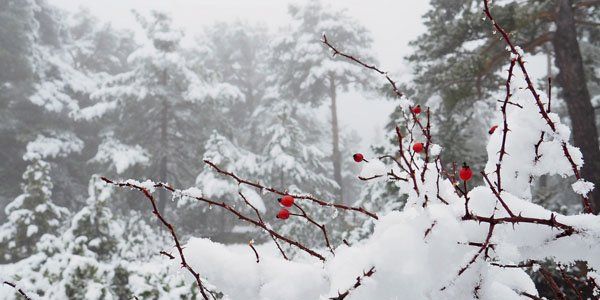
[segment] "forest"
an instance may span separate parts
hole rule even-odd
[[[84,8],[66,11],[51,0],[0,0],[0,300],[19,299],[349,299],[600,299],[600,148],[597,125],[600,105],[600,0],[431,0],[421,20],[426,30],[409,42],[411,54],[404,57],[410,77],[378,61],[373,33],[346,9],[323,0],[296,1],[287,5],[286,25],[276,28],[243,19],[214,22],[193,35],[180,27],[170,12],[142,8],[131,11],[139,30],[119,28]],[[369,142],[339,116],[350,92],[376,103],[387,102],[395,109],[378,117],[387,125],[379,138]]]

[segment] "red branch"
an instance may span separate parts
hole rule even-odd
[[[20,288],[15,285],[17,284],[8,281],[4,281],[3,283],[12,287],[13,288],[26,299],[29,300],[33,299],[31,298]]]
[[[556,282],[553,278],[549,271],[542,267],[540,267],[540,272],[548,283],[552,290],[556,298],[557,299],[561,300],[565,300],[567,298],[566,297],[562,291],[561,291]]]
[[[244,195],[240,192],[239,193],[240,196],[246,204],[253,209],[258,218],[259,223],[260,223],[264,225],[265,224],[260,213],[256,207],[250,203]],[[279,243],[277,239],[273,234],[269,233],[270,236],[274,242],[276,246],[284,258],[284,259],[289,260],[283,249]]]
[[[151,204],[153,209],[152,212],[163,225],[163,226],[167,228],[173,239],[175,243],[175,246],[179,254],[181,264],[183,268],[187,269],[189,273],[193,275],[204,299],[208,300],[208,297],[205,291],[206,289],[203,284],[199,273],[192,268],[187,262],[185,256],[183,252],[183,248],[175,231],[174,226],[165,219],[159,211],[157,206],[156,201],[149,190],[145,187],[125,182],[115,182],[105,177],[101,177],[102,180],[109,184],[115,185],[121,187],[128,187],[136,189],[143,193],[146,198],[148,199]]]
[[[253,251],[255,255],[256,259],[256,263],[259,263],[260,262],[260,258],[258,253],[256,249],[253,244],[253,243],[252,239],[248,244],[249,246]]]
[[[224,202],[218,202],[202,197],[195,197],[187,195],[186,196],[208,204],[222,208],[230,212],[242,220],[261,228],[276,238],[296,247],[304,251],[308,254],[325,262],[325,258],[320,254],[310,249],[301,243],[284,236],[272,229],[263,222],[258,221],[246,216],[231,206]],[[103,180],[114,185],[125,187],[129,187],[137,189],[141,191],[147,191],[143,194],[149,193],[146,188],[126,182],[114,182],[106,178],[102,177]],[[155,183],[154,188],[163,188],[171,192],[182,192],[162,183]]]
[[[320,224],[310,217],[306,212],[299,204],[295,203],[292,205],[297,208],[297,209],[301,211],[301,214],[294,214],[294,215],[305,219],[312,224],[320,229],[324,237],[324,238],[326,245],[331,253],[334,254],[334,251],[330,243],[330,242],[325,225],[326,224]]]
[[[506,153],[506,146],[507,134],[509,130],[508,126],[506,109],[509,102],[511,95],[511,81],[513,74],[513,70],[517,60],[512,59],[510,66],[508,70],[508,74],[507,79],[505,84],[506,88],[506,94],[505,99],[501,108],[503,119],[503,132],[501,148],[499,152],[499,157],[497,165],[496,163],[497,182],[498,192],[502,192],[501,179],[501,166],[503,158]]]
[[[534,98],[538,107],[540,114],[549,126],[553,133],[557,133],[556,125],[550,118],[548,113],[541,100],[540,96],[536,90],[529,75],[522,57],[516,46],[513,43],[510,38],[508,33],[497,23],[491,14],[489,7],[489,0],[484,0],[484,12],[486,16],[492,23],[494,27],[502,36],[510,49],[510,52],[515,56],[527,84],[527,86]],[[562,141],[561,146],[565,156],[571,165],[574,174],[577,179],[581,179],[581,176],[579,172],[578,167],[575,163],[568,149],[566,142]],[[584,212],[589,213],[593,213],[589,200],[586,196],[582,195],[582,200],[584,208]]]
[[[362,207],[353,207],[341,204],[334,203],[330,203],[319,199],[311,195],[300,195],[292,194],[282,191],[276,189],[272,187],[268,187],[263,185],[258,182],[253,182],[241,178],[235,174],[231,172],[226,171],[220,168],[214,163],[208,160],[204,160],[204,162],[220,173],[234,179],[238,184],[245,184],[262,190],[266,190],[272,193],[283,196],[286,195],[290,195],[296,199],[300,199],[309,200],[318,204],[322,206],[327,206],[334,207],[338,209],[354,211],[360,212],[373,218],[378,219],[377,215],[368,211]]]
[[[357,277],[355,282],[354,285],[347,290],[342,293],[338,292],[337,296],[331,297],[328,299],[333,300],[342,300],[346,298],[351,292],[357,288],[362,285],[362,281],[367,277],[371,277],[375,272],[375,267],[371,267],[367,272],[363,272],[363,275]]]
[[[325,34],[323,34],[321,42],[330,48],[333,52],[333,57],[339,55],[344,57],[352,61],[361,65],[366,68],[374,71],[384,76],[391,86],[394,93],[400,98],[404,95],[402,94],[397,87],[395,82],[389,77],[387,72],[381,70],[373,65],[367,64],[356,58],[350,55],[344,53],[340,51],[329,43]]]

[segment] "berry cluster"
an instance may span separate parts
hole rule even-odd
[[[287,208],[291,207],[294,203],[294,201],[295,201],[293,197],[289,195],[286,195],[278,199],[279,203],[283,206],[277,214],[276,216],[279,220],[280,219],[284,220],[289,218],[290,214],[289,210]]]

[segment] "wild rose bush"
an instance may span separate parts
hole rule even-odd
[[[431,133],[430,110],[415,105],[401,93],[387,73],[337,49],[323,35],[323,43],[333,52],[384,76],[400,99],[404,121],[396,127],[397,151],[384,156],[371,158],[355,153],[354,160],[363,166],[358,178],[367,181],[392,180],[406,200],[403,210],[378,214],[362,207],[348,206],[317,198],[309,194],[296,194],[239,176],[210,161],[204,160],[216,172],[238,184],[241,190],[227,202],[212,201],[198,189],[178,190],[165,183],[128,181],[119,182],[104,178],[108,183],[141,191],[153,206],[153,212],[175,241],[175,247],[161,252],[182,266],[198,286],[197,295],[205,299],[482,299],[539,299],[539,293],[528,269],[540,272],[558,298],[565,298],[564,290],[570,288],[581,297],[577,286],[558,287],[551,273],[540,264],[548,259],[563,269],[584,262],[588,269],[583,282],[562,272],[564,278],[585,286],[598,296],[600,280],[600,217],[592,214],[587,195],[594,186],[580,177],[579,170],[584,162],[580,151],[569,144],[570,130],[550,108],[550,98],[534,87],[527,71],[525,53],[511,42],[509,36],[494,20],[485,1],[485,17],[506,42],[509,59],[506,71],[505,98],[499,102],[487,145],[488,162],[483,170],[472,170],[466,165],[446,169],[442,161],[443,151]],[[192,199],[235,215],[241,220],[266,232],[273,242],[259,245],[223,245],[204,238],[192,238],[184,244],[180,241],[175,228],[158,210],[153,193],[158,189],[165,189],[177,196]],[[573,192],[581,196],[585,213],[575,215],[563,215],[533,203],[532,182],[544,175],[574,176]],[[334,245],[329,238],[326,225],[311,217],[307,209],[311,205],[329,207],[374,220],[375,227],[371,235],[359,241]],[[292,233],[283,236],[269,222],[275,215],[280,223],[299,217],[322,234],[326,247],[314,249],[297,241]],[[249,188],[259,195],[270,193],[280,197],[281,211],[265,211],[253,197],[246,197]],[[483,184],[472,187],[473,177],[481,177]],[[282,244],[297,249],[294,256]]]

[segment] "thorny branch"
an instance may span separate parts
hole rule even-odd
[[[324,237],[324,239],[329,250],[332,254],[335,254],[330,242],[325,225],[324,224],[320,224],[310,217],[306,212],[299,204],[295,203],[292,205],[297,208],[297,209],[301,211],[301,214],[292,214],[294,215],[305,219],[310,223],[317,227],[321,230]]]
[[[253,244],[254,244],[254,242],[252,239],[248,244],[249,246],[253,251],[255,255],[256,259],[256,263],[259,263],[260,262],[260,258],[258,253],[256,249]]]
[[[505,99],[501,108],[503,119],[502,141],[498,160],[496,164],[496,168],[497,180],[496,184],[498,189],[498,193],[502,193],[501,178],[501,166],[503,158],[506,153],[506,145],[507,135],[509,130],[507,120],[507,105],[509,102],[511,96],[511,80],[513,76],[513,71],[516,61],[515,59],[512,59],[508,70],[508,74],[507,79],[505,84],[506,90],[506,94]]]
[[[121,187],[128,187],[136,189],[144,194],[151,204],[153,209],[152,212],[156,217],[168,230],[175,243],[175,246],[178,252],[181,264],[182,267],[188,270],[189,273],[193,275],[204,299],[208,300],[208,295],[207,297],[206,290],[208,290],[204,286],[199,273],[192,268],[187,262],[185,256],[183,252],[183,248],[175,231],[174,226],[165,219],[158,209],[156,201],[151,192],[145,187],[125,182],[115,182],[105,177],[101,177],[102,180],[109,184],[115,185]]]
[[[489,0],[485,0],[485,13],[496,29],[502,34],[515,58],[511,59],[506,82],[506,95],[501,108],[504,123],[501,148],[499,152],[499,159],[496,165],[496,172],[497,176],[496,189],[485,173],[481,173],[490,188],[509,216],[500,218],[479,216],[471,213],[468,207],[468,190],[465,182],[463,191],[453,176],[447,176],[451,181],[458,195],[465,198],[465,215],[462,220],[469,221],[475,221],[481,223],[488,223],[488,233],[483,243],[476,243],[479,249],[470,261],[458,271],[458,277],[462,274],[478,259],[481,254],[485,253],[484,259],[488,259],[488,248],[493,247],[490,242],[496,225],[526,223],[544,225],[563,230],[555,238],[565,237],[580,232],[573,227],[558,221],[553,213],[548,219],[528,217],[524,217],[520,213],[516,216],[502,197],[501,164],[506,152],[506,144],[508,129],[506,108],[508,104],[523,108],[520,104],[511,102],[511,83],[514,67],[518,64],[526,80],[528,89],[533,94],[541,114],[552,131],[556,133],[556,126],[549,116],[550,108],[550,90],[549,92],[547,110],[543,105],[539,95],[533,86],[520,53],[510,40],[508,35],[495,21],[489,11]],[[403,136],[398,125],[396,131],[399,149],[400,162],[394,156],[386,155],[382,156],[378,159],[389,158],[394,160],[398,166],[410,176],[413,182],[413,187],[419,196],[419,191],[413,167],[412,154],[410,163],[404,154],[403,143]],[[363,62],[358,58],[340,51],[329,43],[324,35],[322,42],[332,50],[335,55],[339,55],[386,76],[389,82],[395,82],[387,76],[387,73],[383,72],[376,67]],[[428,123],[426,129],[412,111],[413,128],[418,125],[426,139],[427,146],[431,138],[429,124],[429,108],[428,111]],[[561,145],[565,156],[569,162],[577,179],[581,178],[577,167],[573,160],[564,140]],[[446,172],[437,165],[441,163],[439,156],[436,160],[437,180],[436,178],[437,197],[442,203],[450,204],[439,195],[439,185],[440,173]],[[587,198],[582,196],[585,212],[591,212],[591,207]],[[543,140],[543,133],[535,147],[536,155],[536,162],[539,158],[538,149]],[[538,297],[525,293],[521,294],[532,299],[539,299]],[[427,166],[426,162],[420,179],[425,180],[424,176]],[[527,267],[533,263],[529,262],[514,267]],[[426,149],[425,159],[427,163],[429,149]],[[424,233],[426,238],[433,226]],[[497,266],[509,267],[495,263],[490,263]],[[412,141],[412,128],[409,132]],[[394,83],[392,87],[396,93],[395,84]],[[409,123],[408,119],[405,115],[405,120]]]
[[[286,237],[280,234],[259,220],[256,220],[245,215],[231,206],[224,202],[219,202],[202,197],[187,195],[181,191],[163,183],[155,183],[154,188],[163,188],[173,193],[178,193],[205,203],[209,205],[217,206],[226,210],[238,217],[240,219],[256,226],[264,230],[274,237],[300,249],[308,254],[321,260],[321,261],[325,261],[325,257],[299,242]],[[108,183],[118,186],[125,187],[129,187],[143,191],[146,197],[151,196],[151,194],[147,188],[128,182],[115,182],[109,179],[102,177],[102,179]],[[184,255],[183,254],[180,250],[180,255]]]
[[[354,290],[363,284],[363,280],[367,277],[371,277],[375,272],[375,267],[371,267],[367,272],[364,272],[362,276],[358,276],[355,281],[354,285],[347,290],[342,293],[338,292],[337,296],[331,297],[328,299],[333,300],[342,300],[346,298],[350,293],[350,292]]]
[[[264,224],[265,224],[260,213],[256,207],[250,203],[244,195],[240,192],[239,193],[240,196],[246,204],[253,209],[258,218],[259,223]],[[283,249],[279,243],[277,239],[273,234],[269,233],[269,235],[284,258],[284,259],[289,260]]]
[[[333,57],[339,55],[361,65],[366,68],[374,71],[384,76],[391,86],[394,93],[400,98],[404,95],[397,87],[396,82],[389,77],[387,72],[381,70],[375,66],[366,63],[350,55],[344,53],[338,50],[337,48],[330,44],[325,34],[323,34],[321,42],[328,47],[333,51]]]
[[[541,100],[541,98],[534,86],[527,70],[521,53],[511,40],[508,33],[496,22],[490,11],[490,0],[484,0],[484,13],[491,22],[494,28],[500,33],[507,44],[511,52],[515,57],[527,84],[527,87],[533,96],[539,109],[539,113],[549,126],[553,133],[557,133],[556,125],[551,119]],[[562,141],[561,145],[564,154],[571,166],[574,174],[577,179],[582,179],[577,165],[574,161],[567,146],[566,141]],[[584,212],[588,213],[592,213],[592,210],[590,202],[587,196],[582,195],[582,200],[584,208]]]
[[[336,203],[332,203],[321,200],[311,195],[296,194],[292,194],[282,191],[276,189],[272,187],[265,186],[258,182],[254,182],[241,178],[235,174],[231,172],[224,170],[220,168],[214,163],[208,160],[203,161],[210,166],[219,173],[227,176],[235,180],[239,184],[244,184],[282,196],[289,195],[297,199],[309,200],[322,206],[326,206],[333,207],[338,209],[354,211],[360,212],[374,219],[378,219],[377,215],[368,211],[362,207],[353,207],[341,204]]]
[[[2,282],[7,285],[12,287],[14,289],[27,300],[31,300],[33,298],[31,298],[27,295],[23,289],[19,288],[15,283],[7,281]]]

